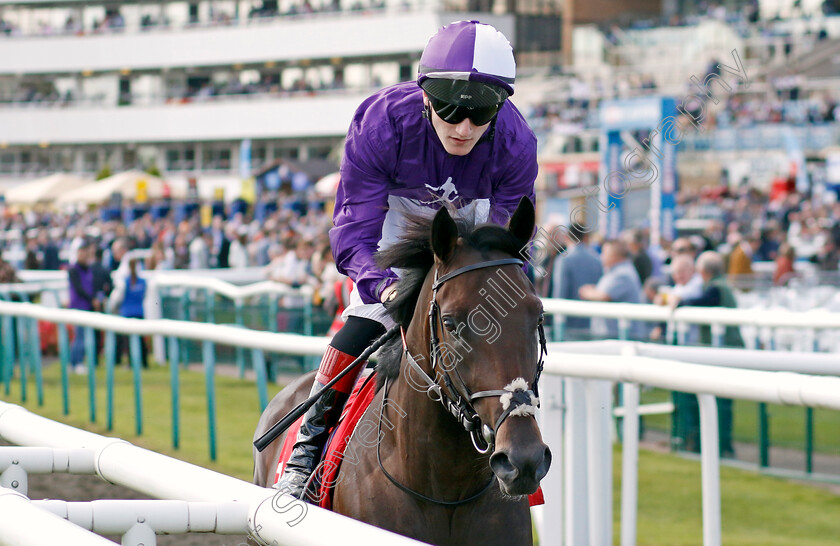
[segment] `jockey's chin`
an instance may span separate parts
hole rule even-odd
[[[463,156],[469,154],[490,126],[489,122],[480,126],[475,125],[469,118],[466,118],[459,123],[455,124],[451,124],[442,120],[432,108],[431,110],[432,124],[443,146],[447,153],[457,156]]]

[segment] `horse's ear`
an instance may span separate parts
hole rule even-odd
[[[534,233],[535,225],[535,212],[534,205],[527,196],[523,196],[520,201],[510,220],[508,227],[509,232],[518,239],[526,243],[531,239]]]
[[[451,217],[447,209],[444,207],[439,210],[435,216],[433,221],[431,233],[431,245],[434,255],[441,261],[446,262],[452,255],[457,244],[458,234],[458,229],[456,223]]]

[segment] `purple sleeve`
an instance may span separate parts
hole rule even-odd
[[[519,137],[528,140],[521,152],[504,172],[494,187],[491,208],[491,221],[500,225],[506,225],[516,208],[521,198],[526,195],[535,205],[535,195],[534,184],[538,171],[536,139],[533,133],[529,132]]]
[[[387,120],[383,120],[372,126],[360,108],[351,124],[345,146],[345,152],[340,171],[340,181],[337,193],[330,239],[336,265],[339,271],[354,280],[363,303],[379,303],[381,291],[398,277],[390,270],[377,269],[373,255],[377,250],[388,205],[390,177],[386,165],[394,165],[396,161],[395,145],[385,146],[382,141],[387,141],[380,133],[388,124]]]

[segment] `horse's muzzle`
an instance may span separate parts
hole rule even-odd
[[[515,496],[532,494],[537,491],[541,480],[547,473],[551,464],[552,458],[550,449],[542,442],[538,442],[532,447],[520,447],[496,451],[490,458],[490,467],[499,480],[503,494]]]

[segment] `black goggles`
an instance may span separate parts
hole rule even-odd
[[[427,94],[430,104],[439,117],[445,122],[451,124],[457,124],[468,118],[477,126],[481,126],[490,122],[497,114],[503,103],[496,104],[485,107],[472,108],[451,104]]]

